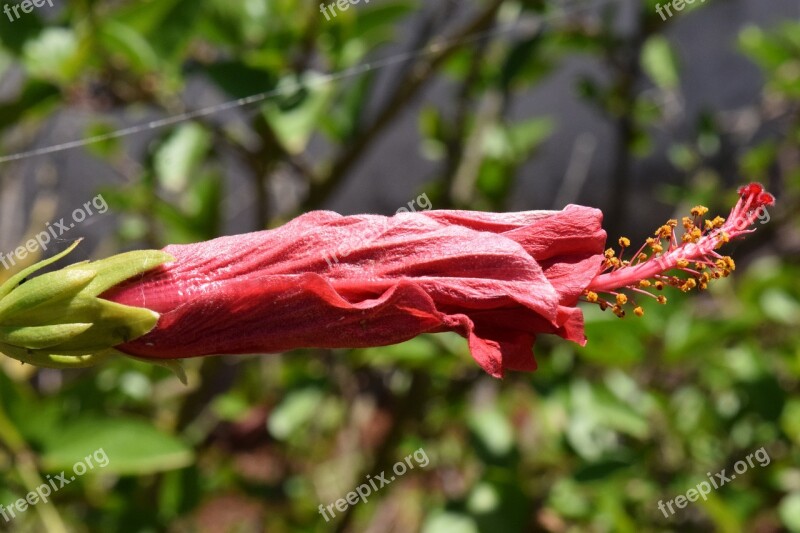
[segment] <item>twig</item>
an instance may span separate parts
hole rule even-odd
[[[318,209],[330,195],[344,180],[353,166],[357,163],[371,144],[375,142],[378,136],[399,114],[405,107],[433,77],[439,66],[463,46],[463,42],[470,36],[488,27],[493,21],[504,0],[492,0],[489,6],[477,16],[452,38],[448,38],[438,51],[424,64],[419,65],[394,96],[384,107],[374,120],[348,147],[334,162],[326,179],[320,182],[312,183],[308,196],[303,206],[304,210]]]

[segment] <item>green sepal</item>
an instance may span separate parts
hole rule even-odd
[[[58,255],[29,267],[11,278],[0,287],[0,351],[21,362],[49,368],[80,368],[94,365],[113,356],[128,356],[113,347],[143,336],[152,330],[159,320],[159,314],[149,309],[124,305],[100,298],[102,294],[116,285],[174,259],[167,253],[154,250],[128,252],[97,261],[84,261],[53,272],[41,275],[22,283],[26,277],[61,258],[75,248],[79,241]],[[165,365],[175,370],[174,365]]]
[[[58,369],[73,369],[90,367],[105,361],[112,355],[126,355],[113,349],[93,353],[73,354],[68,355],[52,353],[50,349],[42,350],[33,350],[0,343],[0,352],[25,364],[30,364],[38,367]]]
[[[91,328],[82,334],[64,342],[61,346],[64,350],[102,349],[128,342],[144,335],[155,327],[159,318],[159,314],[148,309],[122,305],[114,302],[96,299],[95,305],[96,317],[95,321]],[[74,300],[70,305],[75,305]]]
[[[79,239],[62,252],[48,259],[39,262],[24,269],[10,278],[0,286],[0,301],[6,296],[26,278],[41,269],[54,263],[68,254],[82,241]]]
[[[78,294],[82,289],[86,288],[97,274],[91,270],[75,270],[67,272],[58,271],[39,276],[17,287],[0,301],[0,324],[5,323],[9,318],[18,313],[34,311],[37,307],[67,299]]]
[[[145,363],[162,367],[172,371],[183,385],[188,385],[188,379],[183,364],[182,360],[170,359],[151,359],[143,358],[122,354],[132,359]]]
[[[48,348],[63,343],[84,332],[93,326],[91,323],[75,323],[71,324],[57,324],[45,326],[21,327],[17,326],[7,327],[0,327],[0,343],[12,345],[30,349],[37,349]]]
[[[68,301],[64,301],[61,305],[20,313],[5,322],[8,326],[20,326],[34,324],[46,324],[91,323],[91,328],[79,335],[63,343],[62,348],[70,350],[77,349],[93,350],[106,348],[127,342],[148,333],[157,323],[160,314],[148,309],[129,306],[90,296],[81,292]]]
[[[149,364],[163,367],[173,372],[182,384],[187,385],[188,379],[182,362],[178,360],[147,359],[129,355],[114,349],[110,349],[89,354],[85,354],[79,351],[65,354],[53,354],[48,350],[35,350],[25,349],[0,343],[0,353],[17,360],[24,364],[30,364],[42,368],[65,369],[77,369],[90,367],[101,363],[114,356],[125,357]]]
[[[98,273],[87,288],[94,294],[100,294],[126,280],[167,262],[174,261],[173,257],[164,252],[156,250],[144,250],[122,253],[104,259],[88,263],[82,262],[63,268],[64,272],[83,270],[91,270]]]

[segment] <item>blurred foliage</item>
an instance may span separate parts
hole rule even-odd
[[[102,447],[110,459],[107,468],[94,469],[54,495],[55,504],[40,504],[0,528],[22,531],[390,531],[459,532],[530,531],[800,531],[800,264],[797,260],[800,174],[800,22],[765,30],[750,26],[740,33],[739,51],[761,68],[765,82],[761,99],[744,112],[753,128],[739,132],[718,114],[704,110],[689,127],[691,134],[666,146],[667,161],[684,179],[655,191],[667,204],[703,203],[721,211],[733,202],[719,190],[735,180],[762,179],[780,196],[770,222],[738,249],[739,270],[700,296],[671,295],[669,307],[647,306],[645,318],[622,320],[587,308],[587,347],[542,337],[537,344],[539,371],[498,381],[480,373],[461,338],[451,335],[424,336],[397,346],[349,351],[302,350],[288,355],[188,360],[188,388],[163,369],[125,360],[81,372],[40,371],[3,360],[0,389],[0,503],[7,506],[47,479]],[[453,96],[446,108],[423,104],[418,114],[420,151],[440,168],[425,187],[435,207],[507,210],[522,169],[559,126],[559,116],[520,116],[510,111],[514,95],[540,85],[569,57],[590,57],[604,65],[605,77],[579,76],[574,90],[610,122],[620,142],[613,159],[613,203],[606,220],[613,236],[625,224],[632,164],[654,154],[657,132],[676,121],[683,101],[681,63],[652,0],[638,4],[635,31],[621,36],[614,24],[617,8],[613,2],[591,15],[579,4],[559,8],[538,0],[459,3],[374,0],[326,21],[315,3],[296,0],[191,0],[125,1],[76,0],[52,9],[46,6],[0,26],[0,75],[18,80],[10,98],[0,104],[3,154],[23,150],[52,117],[70,110],[89,112],[84,136],[106,136],[86,149],[127,179],[124,185],[101,189],[118,217],[115,249],[201,240],[221,234],[231,159],[249,180],[259,227],[274,226],[294,214],[324,205],[397,117],[411,107],[433,79],[445,80]],[[201,109],[209,96],[181,98],[198,82],[220,102],[265,93],[273,95],[240,109],[239,122],[204,114],[156,131],[141,157],[132,155],[124,140],[107,135],[123,126]],[[432,460],[327,523],[317,511],[421,447]],[[763,446],[771,460],[667,519],[657,507]],[[333,81],[323,77],[394,53],[400,36],[410,50],[440,44],[398,66],[395,81],[381,83],[376,69]],[[288,175],[301,192],[296,203],[269,196],[276,175]],[[546,20],[513,37],[495,30],[514,21]],[[30,226],[53,214],[37,200]],[[307,157],[314,142],[330,157]],[[778,126],[780,135],[756,135],[764,126]]]

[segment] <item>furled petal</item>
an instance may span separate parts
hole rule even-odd
[[[374,215],[344,216],[322,211],[308,213],[277,229],[217,239],[203,243],[169,246],[164,250],[176,260],[107,292],[104,297],[126,305],[145,307],[162,315],[152,332],[118,347],[123,352],[146,358],[176,358],[229,353],[272,353],[300,347],[355,347],[389,345],[428,332],[454,331],[468,338],[470,349],[477,362],[490,374],[501,377],[505,369],[530,370],[536,368],[531,351],[536,333],[554,333],[579,342],[584,342],[582,315],[573,305],[600,268],[605,239],[599,210],[571,205],[563,211],[536,211],[504,214],[457,211],[432,211],[383,217]]]

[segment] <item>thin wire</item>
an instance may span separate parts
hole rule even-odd
[[[524,25],[529,32],[538,31],[545,23],[580,12],[589,8],[598,8],[618,0],[599,0],[598,2],[581,4],[570,10],[565,9],[529,20],[518,20],[504,26],[473,34],[458,40],[452,39],[444,39],[417,50],[401,53],[378,60],[351,67],[335,73],[316,77],[311,81],[280,87],[245,97],[152,121],[81,139],[8,155],[0,157],[0,164],[55,153],[132,135],[177,124],[183,122],[258,103],[295,91],[301,88],[316,88],[330,83],[422,57],[436,52],[445,47],[465,44],[508,33]]]

